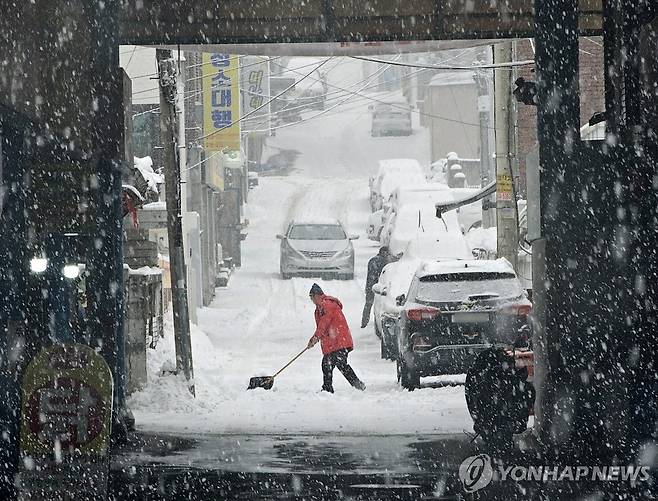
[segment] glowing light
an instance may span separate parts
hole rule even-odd
[[[31,259],[30,264],[30,268],[32,272],[37,273],[42,273],[47,269],[48,261],[46,258],[36,257]]]

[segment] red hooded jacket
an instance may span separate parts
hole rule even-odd
[[[315,313],[316,329],[314,336],[320,339],[322,352],[325,355],[341,349],[353,350],[353,342],[351,334],[345,318],[342,312],[342,303],[336,298],[322,294],[320,305],[316,305]]]

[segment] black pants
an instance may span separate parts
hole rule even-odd
[[[347,361],[348,353],[348,349],[341,349],[334,352],[324,355],[322,361],[322,367],[324,380],[322,389],[329,392],[333,393],[333,386],[332,382],[333,378],[333,371],[334,367],[337,367],[350,384],[354,387],[361,390],[365,389],[365,385],[357,376]]]
[[[368,324],[370,317],[371,309],[373,305],[374,299],[374,292],[370,291],[366,293],[366,301],[363,309],[361,326],[364,327]]]

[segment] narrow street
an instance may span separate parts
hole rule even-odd
[[[343,112],[338,109],[301,125],[278,130],[276,137],[268,139],[268,152],[273,155],[280,149],[295,149],[300,153],[285,176],[261,176],[259,187],[251,191],[247,209],[248,235],[243,244],[243,266],[231,276],[228,288],[218,289],[213,305],[199,311],[199,327],[193,326],[193,339],[196,399],[188,395],[181,381],[172,376],[159,377],[162,364],[173,363],[174,349],[171,325],[156,352],[149,351],[149,385],[130,399],[139,430],[177,433],[242,434],[362,434],[366,435],[460,433],[473,430],[466,408],[461,376],[435,378],[425,388],[409,393],[397,384],[395,363],[381,359],[379,341],[374,333],[372,320],[367,329],[359,329],[368,259],[378,252],[378,245],[364,236],[369,213],[367,177],[376,171],[378,159],[411,156],[427,167],[429,156],[424,130],[417,126],[410,137],[371,138],[367,101],[361,107]],[[279,274],[279,241],[275,237],[294,216],[309,219],[335,217],[360,238],[354,242],[356,255],[355,280],[347,281],[298,278],[283,281]],[[272,374],[304,348],[315,327],[308,291],[315,280],[327,294],[340,298],[356,344],[349,361],[368,387],[364,393],[353,390],[336,370],[334,395],[321,394],[320,346],[308,352],[277,378],[272,390],[245,391],[251,376]],[[346,86],[358,78],[348,63],[330,72],[333,84]],[[305,119],[319,112],[306,112]]]
[[[219,288],[211,306],[198,311],[199,325],[192,328],[196,399],[188,393],[183,378],[160,373],[176,365],[171,318],[156,350],[148,350],[148,383],[145,389],[131,396],[128,403],[136,418],[138,435],[114,462],[113,491],[129,500],[137,492],[181,492],[181,497],[198,490],[221,499],[296,499],[314,489],[335,497],[364,496],[368,499],[438,499],[455,480],[458,465],[473,452],[472,425],[464,397],[463,375],[425,379],[421,389],[409,393],[398,385],[395,362],[382,360],[372,321],[364,330],[360,325],[368,260],[378,252],[378,243],[368,240],[365,233],[370,211],[368,177],[376,172],[379,159],[409,157],[428,167],[430,154],[426,132],[416,122],[412,136],[375,138],[370,136],[370,116],[366,100],[360,107],[329,112],[317,120],[309,118],[320,112],[306,112],[303,125],[280,129],[269,139],[265,157],[293,151],[293,163],[261,176],[259,186],[250,191],[245,216],[249,222],[242,248],[242,267],[232,274],[227,288]],[[282,279],[279,272],[280,241],[276,237],[293,218],[308,220],[335,218],[341,220],[347,231],[360,236],[355,242],[355,279],[350,281],[303,278]],[[321,347],[308,351],[276,379],[272,390],[246,390],[250,377],[273,374],[304,348],[316,327],[308,291],[316,281],[326,293],[340,299],[356,345],[348,360],[367,387],[365,393],[351,388],[337,369],[334,373],[335,394],[322,393]],[[329,73],[335,85],[348,86],[360,77],[349,62]]]

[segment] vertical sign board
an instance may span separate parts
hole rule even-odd
[[[245,56],[241,59],[240,84],[240,89],[242,105],[242,115],[244,116],[253,113],[241,123],[243,132],[265,135],[270,129],[270,104],[263,106],[270,98],[269,75],[269,58],[258,56]]]
[[[219,53],[204,53],[202,60],[202,77],[204,120],[204,146],[207,153],[227,149],[240,150],[240,125],[239,121],[240,109],[239,86],[239,70],[238,57]]]
[[[113,387],[111,371],[104,359],[89,347],[77,344],[46,346],[30,363],[23,377],[22,388],[19,481],[19,500],[106,500],[109,468],[109,448]]]

